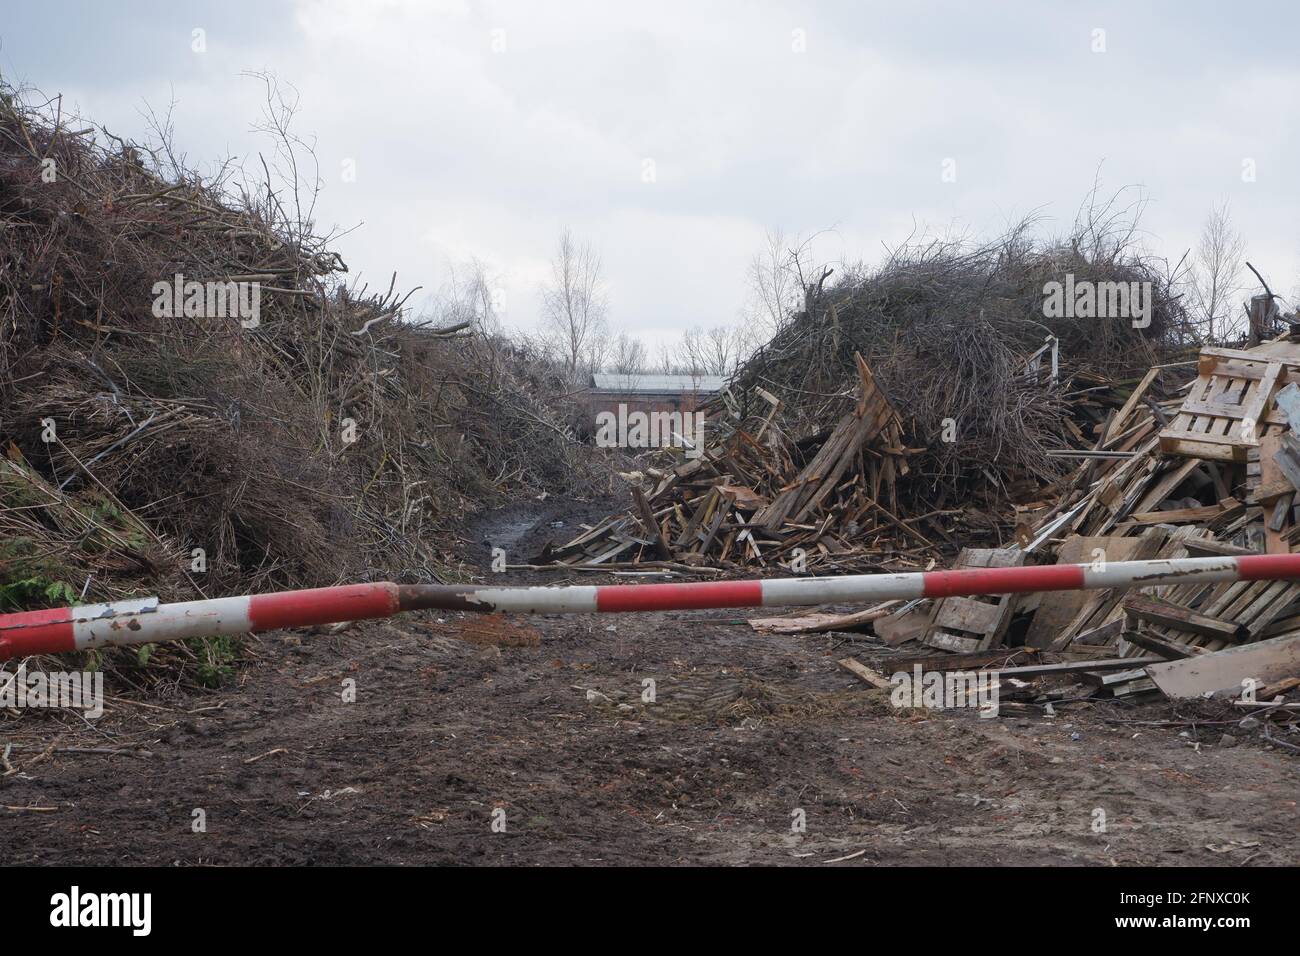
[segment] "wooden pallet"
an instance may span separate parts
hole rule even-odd
[[[1278,433],[1286,427],[1285,415],[1273,406],[1273,396],[1278,389],[1290,382],[1300,382],[1300,344],[1275,342],[1250,350],[1207,348],[1201,351],[1197,377],[1177,415],[1160,434],[1159,448],[1164,454],[1221,461],[1246,462],[1250,450],[1258,449],[1260,437]]]
[[[1020,595],[1003,595],[980,598],[970,597],[949,597],[935,601],[922,643],[937,649],[960,653],[973,653],[1001,643]],[[953,568],[1000,568],[1021,566],[1027,556],[1019,550],[967,548],[960,552]]]
[[[1127,595],[1146,595],[1184,610],[1190,619],[1207,618],[1233,626],[1222,629],[1231,637],[1213,635],[1206,627],[1166,620],[1142,620],[1141,630],[1167,645],[1184,648],[1188,654],[1218,650],[1236,643],[1249,643],[1272,635],[1274,623],[1295,613],[1300,596],[1300,586],[1290,581],[1239,581],[1235,582],[1174,584],[1136,590],[1114,589],[1095,592],[1070,625],[1061,630],[1053,651],[1078,651],[1119,647],[1120,657],[1147,655],[1152,650],[1124,638],[1135,627],[1123,603]],[[1223,553],[1232,555],[1241,551],[1213,540],[1205,528],[1180,527],[1165,534],[1165,529],[1151,528],[1139,539],[1145,547],[1139,557],[1177,558]],[[1159,548],[1154,554],[1149,553],[1153,545]]]

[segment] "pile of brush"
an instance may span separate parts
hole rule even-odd
[[[268,181],[236,186],[228,169],[207,180],[177,165],[170,152],[133,145],[59,113],[58,100],[33,109],[11,88],[0,88],[0,603],[4,610],[61,602],[69,592],[104,600],[143,590],[174,597],[323,584],[368,577],[434,581],[453,564],[451,532],[465,515],[508,493],[562,488],[575,472],[575,446],[557,409],[562,379],[466,322],[446,329],[410,320],[402,295],[349,288],[345,264],[318,233],[294,193]]]
[[[1073,463],[1053,458],[1048,452],[1091,442],[1095,416],[1080,411],[1112,389],[1118,397],[1150,367],[1188,348],[1187,318],[1160,269],[1130,248],[1130,231],[1080,226],[1069,240],[1058,243],[1032,240],[1026,223],[988,243],[940,242],[902,246],[877,270],[850,269],[833,283],[808,286],[803,310],[743,365],[732,383],[744,416],[766,414],[757,389],[762,388],[788,403],[787,426],[797,440],[825,429],[850,404],[856,383],[855,353],[863,357],[901,418],[910,444],[920,449],[911,460],[911,481],[899,490],[903,512],[914,515],[978,502],[991,513],[1062,478]],[[1059,316],[1045,290],[1060,282],[1064,290],[1089,283],[1136,283],[1145,291],[1142,316],[1075,315],[1073,298]]]

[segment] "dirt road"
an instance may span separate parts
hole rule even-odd
[[[927,864],[1294,864],[1300,861],[1300,761],[1226,725],[1201,725],[1192,733],[1134,722],[1168,719],[1171,708],[1090,705],[1044,717],[983,719],[970,712],[901,711],[834,663],[850,651],[866,661],[882,653],[868,636],[849,646],[845,635],[773,636],[755,634],[734,611],[535,620],[499,644],[476,643],[460,617],[417,616],[350,628],[337,635],[270,634],[252,644],[258,660],[226,688],[146,702],[110,686],[107,714],[92,726],[76,718],[28,712],[16,721],[0,713],[0,741],[15,744],[0,782],[0,833],[7,863],[254,864],[610,864],[660,863],[832,865]]]

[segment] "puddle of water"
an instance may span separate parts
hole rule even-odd
[[[537,523],[539,519],[536,515],[523,517],[511,516],[487,523],[480,531],[482,539],[491,546],[509,549],[525,536]]]

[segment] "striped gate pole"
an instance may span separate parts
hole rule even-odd
[[[168,604],[150,598],[0,615],[0,660],[29,655],[168,641],[192,637],[226,635],[392,616],[400,612],[427,609],[548,614],[556,613],[637,612],[740,607],[800,606],[837,603],[875,603],[887,600],[1257,580],[1300,579],[1300,553],[1081,564],[785,579],[627,585],[542,587],[483,587],[475,585],[407,585],[372,583]]]

